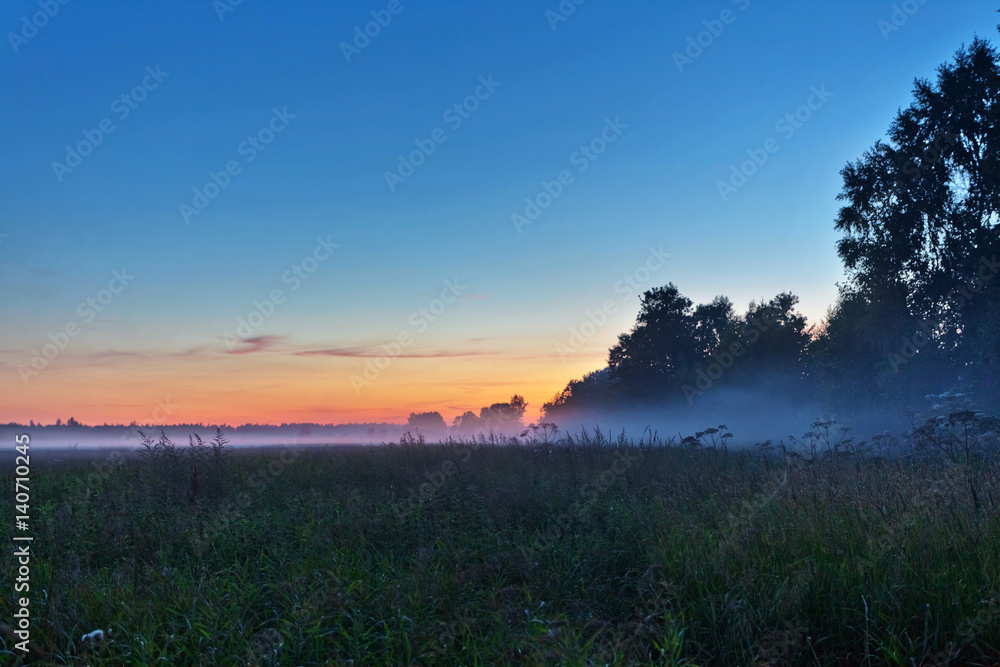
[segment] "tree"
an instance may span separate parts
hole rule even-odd
[[[447,429],[446,424],[440,412],[410,413],[406,426],[426,435],[439,435],[445,433]]]
[[[507,403],[495,403],[490,406],[481,409],[479,418],[481,427],[488,429],[492,428],[497,430],[514,429],[523,429],[523,416],[528,405],[523,396],[514,394]]]
[[[811,336],[804,317],[795,310],[799,298],[792,293],[781,293],[769,301],[752,302],[745,315],[737,315],[730,299],[719,295],[709,303],[695,306],[672,284],[648,291],[642,296],[640,312],[631,333],[620,335],[618,344],[610,350],[608,367],[571,382],[550,401],[542,405],[545,419],[557,420],[577,417],[598,410],[615,410],[649,404],[662,405],[664,401],[689,399],[692,394],[701,395],[711,386],[734,385],[772,392],[790,392],[801,399],[807,377],[807,354]]]
[[[783,394],[791,399],[800,400],[806,398],[812,389],[808,372],[808,356],[812,335],[805,316],[795,310],[800,298],[789,292],[783,292],[768,301],[752,302],[738,324],[739,338],[723,342],[722,349],[732,348],[732,341],[737,341],[743,353],[734,363],[733,368],[727,379],[730,383],[758,390],[770,394]]]
[[[670,381],[676,379],[678,373],[700,356],[691,300],[681,295],[677,287],[673,283],[649,290],[642,295],[636,323],[630,333],[620,335],[618,343],[609,352],[608,366],[612,380],[622,381],[623,386],[642,394],[664,390]]]
[[[455,417],[451,427],[460,433],[472,433],[478,430],[481,424],[479,417],[473,411],[467,411],[462,414]]]
[[[719,295],[711,303],[698,305],[693,314],[694,326],[694,336],[697,346],[697,353],[703,358],[709,357],[727,336],[731,334],[738,323],[731,300],[724,296]]]
[[[957,52],[954,61],[938,67],[936,81],[916,80],[912,105],[898,113],[889,130],[887,142],[878,141],[862,158],[843,169],[844,188],[838,198],[845,203],[835,225],[844,235],[837,247],[849,275],[834,320],[830,322],[830,336],[847,336],[841,341],[826,341],[835,348],[879,349],[882,359],[870,373],[881,374],[889,364],[897,376],[899,351],[921,329],[929,340],[919,348],[920,363],[951,367],[951,380],[977,381],[986,393],[997,397],[998,331],[1000,327],[1000,279],[996,278],[1000,248],[1000,57],[989,43],[978,38]],[[880,321],[886,328],[870,327],[866,333],[842,319],[849,315]]]
[[[981,253],[998,251],[997,223],[1000,212],[1000,63],[995,49],[977,37],[970,47],[958,50],[954,63],[939,66],[937,81],[916,80],[913,105],[898,114],[889,131],[889,143],[878,142],[861,159],[843,169],[844,188],[838,199],[846,202],[837,219],[837,230],[846,233],[837,246],[853,284],[863,289],[898,284],[905,286],[911,305],[933,314],[957,282],[975,277]]]
[[[618,383],[612,382],[609,368],[588,373],[581,379],[571,380],[563,390],[555,395],[552,400],[543,404],[542,411],[545,419],[551,421],[576,418],[587,412],[594,412],[614,409],[618,403]]]

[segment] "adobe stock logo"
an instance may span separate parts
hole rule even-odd
[[[723,35],[727,26],[735,23],[739,15],[729,9],[721,10],[717,18],[703,21],[704,30],[693,36],[687,37],[687,45],[683,53],[676,51],[671,55],[680,74],[684,72],[685,67],[692,64]],[[738,5],[741,11],[746,11],[751,4],[751,0],[732,0],[733,4]]]
[[[545,17],[553,31],[557,30],[559,24],[568,20],[575,12],[577,7],[584,4],[587,0],[562,0],[555,10],[546,10]]]
[[[237,159],[230,159],[219,172],[209,171],[207,181],[200,187],[193,188],[191,202],[181,202],[178,207],[179,213],[185,224],[190,224],[192,218],[201,214],[231,183],[234,177],[243,172],[243,165]],[[272,116],[267,124],[238,144],[235,150],[244,160],[244,164],[250,164],[275,140],[276,136],[283,132],[297,115],[288,112],[287,106],[280,110],[276,107],[272,109]]]
[[[711,389],[714,385],[727,371],[731,369],[739,358],[745,355],[754,344],[772,327],[778,323],[779,316],[777,312],[770,308],[764,308],[747,321],[739,341],[732,342],[728,349],[718,349],[713,353],[711,363],[705,368],[699,367],[697,371],[696,386],[686,384],[681,388],[689,405],[693,405],[695,397],[699,397]]]
[[[888,21],[882,18],[877,22],[877,26],[882,34],[884,41],[888,41],[893,34],[901,29],[927,2],[927,0],[906,0],[904,3],[892,5],[892,12]]]
[[[235,12],[237,7],[243,3],[243,0],[214,0],[212,4],[214,10],[215,10],[220,22],[224,22],[227,13]]]
[[[431,131],[428,138],[414,140],[416,149],[405,155],[399,154],[396,170],[384,172],[384,178],[390,192],[395,192],[398,186],[412,176],[436,151],[438,146],[448,141],[449,135],[443,128],[439,127]],[[442,113],[442,119],[453,131],[457,131],[480,108],[481,104],[491,98],[502,83],[494,80],[492,74],[478,77],[478,84],[472,92],[461,101],[450,106]]]
[[[41,10],[32,14],[30,18],[26,16],[22,17],[22,24],[18,33],[9,32],[7,36],[15,54],[19,53],[20,47],[26,44],[38,34],[39,30],[45,27],[59,12],[61,7],[69,4],[70,0],[40,0],[37,4]]]
[[[106,117],[97,123],[97,128],[82,130],[83,139],[75,144],[65,146],[66,155],[63,162],[53,161],[51,165],[57,180],[61,183],[66,175],[71,173],[80,166],[85,158],[93,153],[96,147],[102,144],[106,136],[115,131],[117,127],[111,117]],[[157,64],[154,69],[153,65],[145,68],[146,73],[140,83],[127,92],[114,99],[110,106],[110,111],[121,121],[125,121],[131,114],[170,74],[161,70],[161,65]]]
[[[567,357],[581,350],[592,337],[609,322],[609,318],[619,311],[619,301],[610,298],[605,300],[597,310],[587,309],[584,314],[585,318],[577,325],[569,329],[570,334],[567,340],[556,344],[555,349],[561,360],[565,362]],[[662,246],[658,249],[651,246],[646,261],[633,271],[627,274],[614,285],[614,293],[618,295],[620,300],[639,292],[649,283],[653,274],[661,269],[672,255],[665,253]]]
[[[354,36],[352,42],[341,42],[339,47],[348,64],[352,63],[352,58],[358,55],[373,42],[393,20],[393,17],[399,15],[405,9],[400,0],[389,0],[384,9],[370,11],[372,19],[363,25],[355,25],[354,30]]]
[[[764,142],[761,148],[748,149],[746,153],[749,159],[731,166],[729,179],[726,181],[718,180],[716,186],[723,202],[727,202],[729,198],[745,185],[769,161],[770,157],[780,151],[782,146],[778,139],[771,137]],[[819,87],[812,86],[810,90],[811,94],[803,105],[778,120],[774,127],[786,142],[791,140],[795,135],[834,95],[823,85]]]
[[[32,357],[29,367],[18,365],[18,373],[26,387],[30,379],[36,377],[67,349],[71,341],[79,335],[83,330],[77,320],[69,320],[60,330],[48,333],[49,342],[44,344],[40,351],[36,348],[31,349]],[[125,267],[121,271],[113,270],[111,279],[107,283],[107,287],[101,289],[94,295],[80,302],[76,309],[76,314],[83,320],[83,324],[90,325],[131,283],[136,277],[127,272]]]
[[[509,218],[518,234],[522,234],[524,227],[532,224],[540,218],[544,211],[563,195],[567,188],[575,182],[575,175],[569,170],[561,170],[552,181],[540,181],[541,189],[533,196],[526,197],[523,210],[513,212]],[[607,151],[610,145],[618,140],[629,126],[623,122],[616,116],[614,120],[606,118],[604,128],[588,143],[580,145],[569,157],[569,163],[577,168],[577,173],[585,172]]]
[[[360,374],[353,374],[349,380],[357,396],[361,394],[362,388],[372,385],[391,364],[394,359],[398,357],[415,342],[415,335],[409,330],[403,330],[390,342],[380,346],[383,353],[370,358],[366,362],[364,371]],[[456,300],[468,290],[468,286],[459,283],[459,278],[452,280],[444,280],[444,288],[440,293],[440,297],[432,300],[426,307],[422,307],[410,315],[408,321],[413,330],[418,334],[425,333],[433,322],[437,321]]]
[[[256,330],[275,314],[280,306],[286,302],[287,294],[282,288],[275,288],[262,299],[253,301],[251,310],[246,317],[238,317],[236,321],[235,336],[228,332],[223,333],[223,339],[230,353],[238,353],[241,345],[253,337]],[[316,238],[316,245],[310,254],[284,272],[281,277],[282,284],[289,285],[288,293],[294,293],[329,259],[341,245],[332,241],[332,235]]]

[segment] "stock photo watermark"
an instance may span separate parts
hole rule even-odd
[[[253,308],[247,316],[237,318],[235,331],[237,336],[227,332],[222,335],[229,352],[238,352],[240,344],[254,337],[254,332],[265,324],[286,301],[287,295],[283,289],[275,288],[262,299],[252,301]],[[330,234],[326,238],[316,237],[317,244],[311,253],[283,273],[281,277],[282,284],[289,286],[288,293],[295,293],[341,245],[332,242]]]
[[[18,455],[15,460],[14,495],[16,516],[15,521],[16,528],[23,533],[28,532],[31,513],[30,472],[30,434],[15,435],[15,451]],[[30,591],[31,573],[31,544],[34,536],[22,534],[12,537],[16,547],[13,553],[17,560],[15,592],[27,595]],[[16,610],[13,615],[17,629],[12,632],[21,641],[15,644],[15,648],[25,653],[29,651],[30,634],[31,626],[30,597],[17,597],[16,602]]]
[[[19,53],[21,47],[25,45],[39,33],[60,11],[63,6],[68,5],[71,0],[40,0],[37,4],[39,11],[23,16],[19,32],[8,32],[8,39],[15,54]]]
[[[208,172],[208,179],[203,186],[193,188],[193,195],[190,203],[184,202],[179,205],[179,213],[185,224],[190,224],[192,217],[200,215],[231,183],[233,178],[242,173],[244,164],[250,164],[274,141],[277,135],[284,131],[297,115],[289,113],[286,106],[280,110],[275,107],[267,124],[238,144],[235,152],[243,158],[243,163],[236,159],[229,160],[219,172]]]
[[[618,312],[621,300],[642,291],[644,285],[648,284],[653,274],[662,268],[672,255],[665,253],[662,247],[658,249],[649,247],[649,255],[643,264],[614,284],[614,293],[619,295],[619,299],[606,299],[598,309],[584,311],[585,319],[576,326],[570,327],[570,334],[567,340],[556,344],[555,349],[561,360],[565,362],[568,356],[577,352],[603,327],[607,324],[611,316]]]
[[[777,138],[772,137],[764,141],[762,147],[749,149],[745,152],[749,158],[738,164],[733,164],[730,169],[730,175],[727,181],[718,180],[716,186],[723,202],[728,202],[729,198],[747,184],[770,159],[775,154],[780,151],[782,144]],[[825,85],[818,87],[814,86],[810,88],[811,93],[804,104],[779,119],[774,126],[775,130],[784,141],[788,141],[813,118],[814,114],[821,109],[834,94],[826,89]]]
[[[179,406],[171,402],[170,396],[166,396],[155,399],[155,407],[152,411],[147,419],[142,422],[136,422],[146,424],[152,427],[162,426],[166,424],[168,418],[174,416]],[[130,447],[136,447],[142,444],[141,439],[134,430],[135,427],[129,426],[121,435],[119,439],[120,445]]]
[[[412,488],[408,489],[408,495],[403,500],[393,504],[393,508],[399,520],[403,522],[426,503],[433,499],[439,490],[445,486],[449,480],[460,470],[454,461],[447,459],[441,463],[440,468],[432,472],[425,472],[424,477],[427,481],[423,483],[417,489]],[[458,448],[468,453],[463,462],[469,459],[473,450],[467,447]]]
[[[772,309],[766,308],[754,315],[746,324],[742,332],[741,340],[732,342],[728,349],[716,349],[712,355],[712,362],[705,368],[699,367],[697,371],[695,386],[685,384],[681,389],[689,405],[693,405],[695,398],[701,396],[712,388],[716,382],[729,370],[733,367],[738,359],[746,354],[749,350],[778,320],[778,313]]]
[[[358,55],[372,43],[392,22],[394,17],[399,15],[405,8],[401,0],[389,0],[384,9],[374,10],[370,12],[372,20],[366,22],[362,25],[355,25],[351,42],[341,42],[339,47],[347,63],[351,63],[353,58]]]
[[[80,321],[74,319],[69,321],[58,331],[48,333],[49,342],[42,345],[41,349],[35,348],[31,349],[32,358],[28,366],[18,365],[18,374],[26,387],[32,378],[37,377],[43,371],[67,349],[71,341],[83,331]],[[136,276],[128,274],[125,267],[119,271],[114,269],[106,288],[100,289],[94,296],[90,296],[80,302],[75,311],[85,325],[91,324],[134,280]]]
[[[683,52],[675,51],[672,55],[673,60],[679,72],[683,73],[685,68],[693,63],[722,36],[728,26],[736,22],[739,15],[729,8],[721,11],[717,18],[703,21],[704,30],[687,38],[687,45]],[[751,5],[751,0],[732,0],[733,4],[737,5],[741,11],[745,11]]]
[[[422,307],[410,315],[408,322],[411,328],[400,332],[392,342],[386,343],[381,346],[383,353],[367,360],[364,371],[359,375],[354,373],[349,380],[357,395],[361,394],[362,388],[369,386],[390,366],[393,360],[399,356],[415,342],[414,334],[421,334],[427,331],[431,324],[443,315],[449,306],[468,290],[468,287],[459,283],[459,278],[445,281],[439,298],[433,299],[426,307]]]
[[[239,6],[243,4],[244,0],[213,0],[212,6],[215,11],[220,22],[224,22],[226,15],[235,11]]]
[[[448,132],[443,128],[439,127],[431,131],[427,138],[414,139],[416,149],[405,155],[399,154],[397,167],[392,171],[384,171],[384,178],[390,192],[395,192],[397,187],[414,174],[436,151],[439,145],[444,144],[449,138]],[[442,119],[453,132],[458,130],[484,102],[491,98],[502,83],[494,80],[492,75],[478,77],[479,83],[470,95],[447,108],[442,115]]]
[[[881,19],[877,22],[877,26],[881,33],[884,41],[888,41],[894,33],[900,30],[929,0],[906,0],[902,3],[892,5],[892,11],[888,19]]]
[[[550,549],[571,530],[574,524],[587,515],[603,496],[619,482],[639,459],[633,452],[620,448],[614,455],[615,459],[613,464],[593,479],[591,483],[586,483],[581,486],[578,493],[579,498],[565,511],[551,519],[547,529],[536,533],[536,538],[531,545],[518,547],[526,559],[532,561],[541,553]]]
[[[995,255],[988,258],[982,256],[976,276],[964,284],[951,290],[946,299],[946,304],[949,310],[954,313],[961,312],[967,304],[974,300],[978,294],[982,293],[1000,270],[1000,263]],[[935,339],[935,329],[927,320],[922,320],[920,324],[920,330],[909,337],[902,337],[902,344],[898,352],[888,353],[887,359],[894,373],[898,374],[900,369],[919,354],[919,350]]]
[[[542,213],[564,194],[565,190],[574,183],[576,178],[571,170],[561,170],[552,181],[541,180],[539,193],[525,198],[525,206],[522,211],[512,213],[510,219],[518,234],[523,234],[523,228],[532,224],[541,217]],[[576,173],[584,173],[604,154],[610,145],[618,140],[629,126],[621,121],[619,116],[614,119],[607,118],[604,126],[597,136],[589,142],[581,145],[569,157],[570,164],[576,167]]]
[[[579,6],[585,4],[586,0],[562,0],[554,10],[547,10],[544,15],[552,31],[556,31],[560,23],[567,21],[576,11]]]
[[[97,146],[101,145],[107,136],[114,132],[118,127],[112,117],[108,116],[99,121],[95,128],[82,130],[83,139],[74,144],[65,146],[66,153],[62,162],[53,161],[51,165],[56,178],[61,183],[66,175],[71,173],[82,164],[83,160],[94,152]],[[161,65],[145,67],[146,74],[138,85],[117,97],[110,105],[110,111],[120,122],[126,120],[131,114],[171,73],[161,71]]]

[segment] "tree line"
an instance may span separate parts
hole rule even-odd
[[[572,381],[542,408],[550,421],[590,412],[673,402],[694,405],[709,392],[729,386],[761,392],[763,396],[820,401],[836,409],[868,404],[884,409],[919,408],[926,395],[954,389],[970,393],[983,410],[1000,408],[998,365],[1000,321],[1000,160],[1000,62],[996,48],[977,37],[938,69],[934,80],[916,79],[910,106],[898,112],[885,137],[841,171],[843,185],[835,228],[843,234],[836,247],[847,274],[824,321],[811,327],[797,310],[798,296],[787,291],[738,313],[725,295],[697,306],[672,283],[642,293],[636,324],[609,350],[606,367]]]

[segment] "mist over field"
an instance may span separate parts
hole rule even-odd
[[[839,427],[848,427],[851,437],[864,440],[886,432],[901,436],[915,425],[915,410],[899,410],[894,413],[873,405],[841,405],[836,411],[816,400],[741,388],[718,388],[694,399],[690,405],[681,400],[664,406],[609,410],[592,409],[578,412],[562,412],[555,424],[560,432],[554,439],[596,429],[616,438],[623,432],[630,439],[637,440],[651,433],[678,440],[709,428],[723,427],[733,434],[729,447],[747,447],[770,441],[776,445],[790,436],[799,437],[817,421],[832,421]],[[422,435],[430,442],[494,435],[520,439],[525,445],[533,439],[524,433],[528,423],[496,421],[471,430],[452,427],[427,427],[418,421],[414,423],[359,425],[297,425],[267,426],[165,425],[89,427],[51,426],[30,428],[33,446],[56,449],[123,449],[138,450],[141,446],[140,432],[156,439],[163,433],[180,446],[186,446],[191,435],[196,434],[207,440],[221,427],[233,447],[265,447],[335,445],[380,445],[397,441],[403,434]],[[24,431],[23,427],[1,426],[0,437],[10,439]],[[934,404],[928,399],[925,409]],[[537,422],[546,423],[544,416]]]

